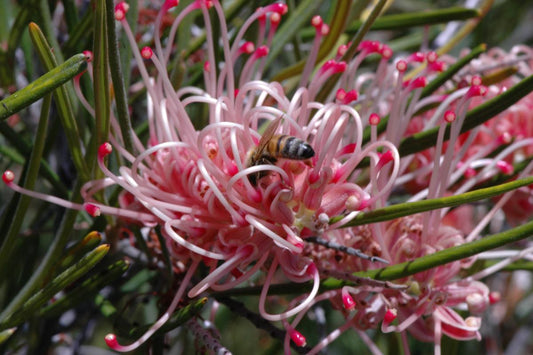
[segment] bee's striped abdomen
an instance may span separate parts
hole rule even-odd
[[[275,135],[270,141],[267,147],[268,153],[276,157],[295,160],[304,160],[313,157],[315,153],[311,146],[304,141],[298,138],[292,136],[284,135]]]

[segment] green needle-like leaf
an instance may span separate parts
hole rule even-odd
[[[0,102],[0,119],[5,119],[40,99],[80,73],[86,68],[86,57],[82,53],[74,56],[61,65],[51,70],[24,88],[19,90]]]
[[[66,88],[62,86],[55,91],[56,105],[67,140],[74,164],[78,172],[84,181],[88,179],[89,175],[89,170],[83,155],[83,151],[81,143],[81,137],[68,93]],[[34,23],[30,23],[29,28],[30,36],[34,45],[45,68],[49,71],[57,67],[56,60],[53,55],[53,51],[50,47],[39,27]]]
[[[533,220],[531,222],[501,233],[485,237],[479,240],[443,250],[411,261],[377,270],[372,270],[365,272],[355,273],[356,276],[369,277],[380,280],[393,280],[406,277],[451,262],[467,258],[486,251],[490,250],[533,236]]]
[[[38,308],[42,306],[50,300],[54,295],[89,271],[106,255],[109,250],[109,245],[101,245],[82,258],[74,265],[56,277],[42,289],[38,291],[21,306],[16,312],[12,313],[0,323],[0,329],[5,329],[20,324],[34,315]]]
[[[124,260],[119,260],[104,269],[83,282],[83,283],[74,289],[69,291],[65,296],[57,300],[53,303],[41,309],[39,313],[40,316],[50,317],[57,316],[80,303],[87,301],[91,294],[95,293],[104,287],[116,281],[129,267],[129,262]]]
[[[485,199],[496,196],[533,183],[533,177],[528,177],[492,187],[475,190],[458,195],[420,201],[403,203],[390,206],[359,214],[342,227],[356,226],[366,224],[379,222],[389,220],[426,211],[449,207],[452,207]],[[332,222],[339,219],[337,216]]]

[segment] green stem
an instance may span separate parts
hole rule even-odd
[[[118,45],[115,28],[114,7],[113,1],[106,1],[106,8],[107,32],[108,53],[109,66],[114,90],[116,107],[118,120],[125,149],[133,154],[132,127],[128,110],[127,97],[125,84],[121,66],[120,54],[118,50]]]
[[[376,270],[355,273],[354,275],[364,277],[369,277],[380,280],[393,280],[402,278],[452,262],[467,258],[483,252],[487,251],[533,236],[533,221],[523,225],[501,233],[485,237],[476,241],[464,244],[450,248],[403,263]]]
[[[83,54],[79,54],[72,57],[64,63],[54,68],[23,88],[14,93],[0,102],[0,120],[3,120],[18,112],[51,92],[83,71],[86,67],[86,58]]]
[[[476,190],[457,195],[420,201],[403,203],[390,206],[359,214],[350,221],[341,227],[348,227],[390,220],[417,213],[438,209],[457,206],[500,195],[504,193],[533,183],[533,177],[529,177],[503,184],[486,188]],[[333,222],[341,218],[337,217],[331,220]]]

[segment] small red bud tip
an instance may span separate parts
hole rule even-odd
[[[306,338],[299,332],[295,330],[291,330],[290,332],[290,336],[291,340],[295,343],[296,346],[301,347],[305,346],[306,344]]]
[[[344,100],[346,96],[346,92],[343,88],[339,88],[336,93],[336,96],[337,100],[342,101]]]
[[[476,170],[470,167],[465,171],[464,176],[467,178],[471,178],[477,175],[477,174]]]
[[[107,334],[104,339],[109,348],[113,349],[117,349],[119,346],[117,339],[115,334],[109,333],[111,334]]]
[[[15,177],[14,173],[12,171],[8,170],[7,170],[3,173],[2,178],[5,184],[10,185],[8,184],[12,183]]]
[[[268,6],[267,7],[268,11],[276,12],[277,13],[281,15],[283,15],[287,13],[288,11],[288,7],[286,4],[280,3],[275,3]]]
[[[347,66],[346,62],[342,61],[337,63],[336,64],[334,67],[336,73],[341,73],[345,71]]]
[[[318,31],[322,27],[323,21],[321,17],[322,16],[316,15],[311,20],[311,25]]]
[[[482,78],[479,76],[473,76],[471,80],[471,85],[482,85]]]
[[[267,56],[269,52],[269,48],[267,46],[263,45],[258,48],[254,54],[256,58],[261,58]]]
[[[358,47],[359,51],[364,51],[368,53],[379,53],[381,49],[382,46],[380,42],[376,41],[370,41],[366,40],[368,41],[362,41]]]
[[[413,89],[422,88],[426,86],[427,84],[427,78],[425,77],[418,77],[413,80],[412,80],[410,84]]]
[[[383,44],[381,49],[380,52],[380,53],[384,59],[390,59],[393,55],[393,50],[388,46]]]
[[[494,291],[489,293],[489,300],[490,304],[494,304],[499,302],[501,299],[501,294],[498,292]]]
[[[353,298],[349,293],[347,293],[342,295],[342,301],[344,306],[346,310],[350,311],[354,309],[356,305],[356,303]]]
[[[408,66],[406,61],[404,60],[399,60],[396,64],[396,69],[400,72],[402,73],[406,71]]]
[[[94,217],[99,217],[101,212],[99,207],[95,205],[90,203],[86,203],[84,206],[85,211],[91,216]]]
[[[503,173],[508,175],[513,173],[514,170],[512,165],[504,161],[498,161],[496,164],[496,165],[502,172]]]
[[[92,62],[93,58],[93,54],[92,51],[86,50],[82,52],[85,56],[87,60],[87,62]]]
[[[210,62],[208,61],[207,60],[204,64],[204,71],[209,72],[210,72]]]
[[[444,115],[444,120],[449,123],[454,122],[456,118],[456,114],[452,111],[446,111]]]
[[[99,148],[98,152],[98,156],[101,160],[103,158],[112,152],[112,146],[108,142],[104,142]]]
[[[432,52],[428,52],[426,56],[426,59],[428,63],[432,63],[436,62],[438,58],[438,54],[436,52],[430,51]]]
[[[348,46],[346,45],[340,45],[337,51],[337,55],[338,57],[342,57],[346,52],[348,50]]]
[[[173,8],[173,7],[177,7],[179,5],[179,1],[177,0],[166,0],[163,5],[163,9],[166,11]]]
[[[384,316],[384,320],[385,324],[389,324],[395,320],[397,316],[397,310],[393,308],[390,308],[389,310],[388,308]]]
[[[474,85],[470,87],[466,95],[469,98],[477,96],[483,96],[487,93],[487,89],[485,86],[481,85]]]
[[[150,59],[152,57],[153,53],[152,49],[151,48],[146,46],[147,47],[143,47],[141,51],[141,56],[145,59]]]
[[[254,44],[252,42],[248,41],[249,42],[245,42],[239,49],[240,52],[243,53],[249,54],[253,53],[253,52],[255,48]]]
[[[329,25],[325,24],[323,24],[320,29],[320,34],[323,36],[325,36],[329,34],[330,29]]]
[[[128,12],[129,8],[129,4],[125,3],[127,2],[121,1],[123,2],[119,2],[115,7],[114,15],[116,20],[120,21],[124,20],[127,12]]]
[[[234,89],[234,97],[237,97],[239,93],[240,90],[238,89]]]
[[[416,53],[411,54],[409,58],[407,59],[410,61],[422,63],[425,59],[425,55],[423,53],[419,52],[414,52]]]
[[[372,113],[369,117],[369,124],[375,126],[379,124],[381,119],[380,116],[375,113]]]

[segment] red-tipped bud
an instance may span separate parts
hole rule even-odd
[[[322,20],[321,16],[317,15],[313,17],[312,17],[311,21],[311,25],[318,31],[319,31],[323,24],[323,20]]]
[[[426,59],[428,63],[432,63],[436,62],[438,58],[438,54],[436,52],[430,51],[432,52],[428,52],[426,56]]]
[[[501,294],[498,292],[494,291],[489,293],[489,303],[492,304],[498,303],[501,299]]]
[[[337,57],[341,57],[345,54],[349,47],[345,44],[338,46],[337,55]]]
[[[210,63],[211,62],[207,61],[205,62],[204,63],[204,71],[209,72],[210,72]]]
[[[347,62],[341,61],[337,63],[336,64],[334,67],[334,72],[337,73],[341,73],[345,71],[347,66],[346,63]]]
[[[235,90],[234,88],[234,97],[237,97],[240,91],[240,90],[236,88]]]
[[[280,3],[275,3],[266,7],[267,12],[271,12],[269,11],[275,12],[281,15],[283,15],[287,13],[288,11],[288,7],[286,4]]]
[[[482,78],[479,76],[473,76],[471,80],[471,85],[475,86],[476,85],[482,85]]]
[[[447,123],[451,123],[451,122],[455,121],[456,117],[456,116],[455,112],[449,110],[447,111],[446,111],[444,115],[444,119]]]
[[[261,58],[267,56],[269,52],[269,48],[265,45],[258,47],[254,54],[254,57],[259,58]]]
[[[396,69],[400,72],[402,73],[406,71],[408,67],[408,65],[406,61],[404,60],[399,60],[396,64]]]
[[[423,76],[422,77],[418,77],[414,79],[410,82],[410,86],[412,89],[416,89],[425,87],[427,84],[427,78]]]
[[[471,178],[477,175],[477,173],[475,169],[471,167],[470,167],[465,170],[464,175],[467,178]]]
[[[507,132],[503,132],[500,136],[498,136],[497,140],[499,144],[507,144],[511,143],[513,138],[511,134],[510,133],[506,131]]]
[[[356,303],[351,295],[347,292],[343,292],[341,297],[345,309],[349,311],[353,310],[355,308],[356,304]]]
[[[8,185],[13,182],[14,178],[15,178],[15,174],[11,171],[9,170],[7,170],[3,173],[2,178],[5,184],[9,184]]]
[[[384,44],[383,44],[381,48],[380,53],[382,57],[382,58],[386,59],[390,59],[393,55],[393,50],[388,46]]]
[[[241,53],[250,54],[255,50],[255,46],[252,42],[248,41],[249,42],[245,42],[239,49],[240,54]]]
[[[276,26],[281,22],[281,14],[277,13],[272,13],[270,16],[270,21],[271,25]]]
[[[98,151],[98,158],[101,159],[108,155],[112,152],[112,147],[110,143],[106,142],[102,144],[101,144]]]
[[[425,55],[423,53],[419,52],[415,52],[408,57],[408,61],[423,63],[425,59]]]
[[[179,5],[179,1],[177,0],[165,0],[165,1],[162,8],[164,12],[168,11],[168,10],[178,6]]]
[[[141,49],[141,56],[145,59],[150,59],[152,57],[153,53],[152,49],[150,47],[146,46]]]
[[[111,333],[105,336],[105,341],[109,348],[114,349],[116,349],[120,347],[116,338],[116,335]]]
[[[128,12],[129,8],[129,4],[125,3],[127,2],[121,1],[123,2],[119,2],[115,7],[114,11],[114,15],[116,20],[120,21],[124,20],[127,12]]]
[[[379,124],[381,120],[380,116],[375,113],[370,114],[370,115],[368,120],[369,124],[375,126]]]
[[[382,46],[380,42],[376,41],[370,41],[366,40],[368,41],[362,41],[359,45],[358,49],[361,51],[364,51],[368,53],[380,53],[381,49]]]
[[[391,323],[396,319],[397,315],[397,310],[393,308],[389,308],[385,313],[384,317],[383,322],[387,325]]]
[[[466,94],[467,98],[470,98],[478,96],[482,96],[486,95],[487,91],[487,89],[485,86],[481,85],[475,85],[471,86]]]
[[[434,62],[429,64],[429,68],[434,71],[437,72],[442,72],[446,69],[446,65],[444,62],[440,61],[436,61]]]
[[[503,174],[507,174],[508,175],[513,173],[514,169],[512,165],[505,161],[501,160],[496,163],[496,166],[500,169]]]
[[[301,347],[305,346],[306,344],[306,338],[299,332],[293,329],[289,331],[289,333],[290,337],[296,346]]]
[[[87,62],[92,62],[93,58],[93,52],[89,50],[84,50],[86,51],[81,52],[85,55]]]
[[[90,216],[95,217],[101,216],[100,215],[101,212],[99,207],[91,203],[87,203],[83,205],[85,210]]]
[[[336,93],[336,99],[343,104],[348,104],[353,101],[357,100],[358,96],[358,94],[356,90],[351,90],[347,92],[343,89],[339,88]]]

